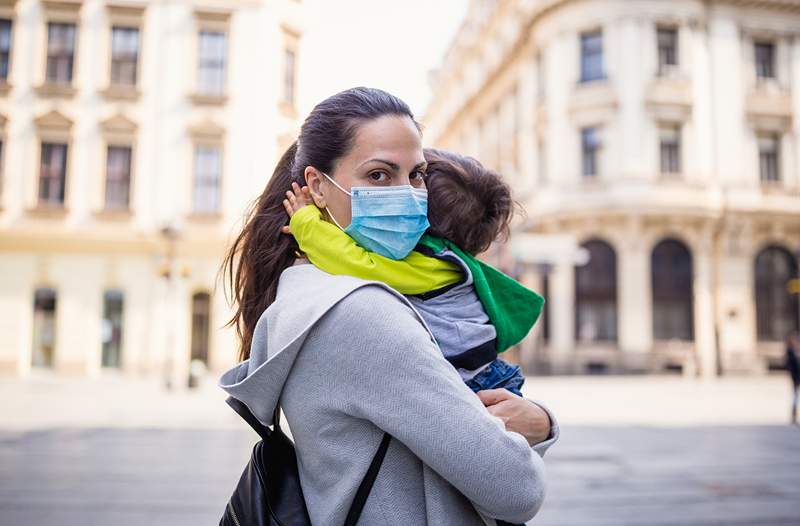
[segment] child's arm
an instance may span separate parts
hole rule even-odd
[[[462,280],[461,270],[456,264],[425,256],[417,252],[412,252],[403,260],[393,260],[362,248],[349,236],[334,225],[323,220],[321,211],[312,203],[307,187],[301,188],[293,182],[293,191],[289,191],[283,203],[290,218],[289,228],[284,227],[283,231],[294,236],[300,248],[314,265],[324,271],[332,274],[349,275],[363,279],[381,281],[403,294],[420,294],[441,288]]]

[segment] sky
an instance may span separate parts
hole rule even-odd
[[[327,97],[345,89],[360,85],[384,89],[407,102],[418,119],[422,117],[430,99],[429,71],[437,67],[466,13],[469,0],[305,0],[307,17],[304,23],[300,52],[298,79],[298,103],[301,119],[305,118],[315,104]]]

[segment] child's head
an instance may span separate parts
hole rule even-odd
[[[428,164],[426,182],[429,197],[428,214],[430,225],[429,234],[450,240],[463,250],[471,254],[478,254],[488,249],[492,242],[499,238],[507,238],[515,204],[509,187],[497,173],[487,169],[475,159],[444,150],[425,148],[424,154]]]

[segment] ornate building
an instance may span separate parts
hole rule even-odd
[[[288,141],[296,133],[295,80],[302,4],[295,0],[188,0],[184,1],[4,0],[0,2],[0,289],[0,373],[21,375],[50,370],[65,374],[94,375],[116,370],[128,374],[162,374],[176,385],[185,384],[191,359],[220,371],[235,360],[233,329],[219,330],[231,315],[221,289],[215,291],[216,273],[229,240],[249,201],[259,193]]]
[[[434,97],[426,116],[426,136],[433,144],[470,154],[504,173],[527,212],[501,259],[547,297],[546,315],[522,350],[522,361],[538,371],[659,371],[672,368],[711,377],[719,372],[757,372],[780,363],[786,333],[798,328],[798,257],[800,238],[800,0],[476,0],[433,79]]]

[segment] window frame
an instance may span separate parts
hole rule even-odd
[[[581,177],[586,180],[598,177],[600,173],[600,152],[602,148],[602,140],[600,136],[600,126],[596,125],[585,126],[580,129],[581,145]],[[591,172],[588,168],[591,167]]]
[[[579,83],[585,83],[606,80],[607,78],[605,67],[605,51],[604,32],[602,28],[581,32],[579,36],[579,51],[580,55],[579,66]],[[594,50],[590,44],[590,39],[596,39]],[[596,63],[592,62],[592,58],[596,58]]]
[[[679,123],[663,123],[658,127],[659,137],[659,173],[663,176],[673,176],[680,175],[683,171],[683,143],[682,136],[683,126]],[[665,158],[665,148],[674,147],[673,159]],[[674,137],[674,142],[665,145],[665,134],[672,134]],[[674,161],[674,169],[673,169],[671,161]]]
[[[679,28],[674,26],[662,25],[657,25],[656,30],[657,77],[667,77],[674,73],[680,66],[680,45]],[[664,53],[665,49],[669,50],[663,46],[662,36],[669,33],[672,39],[673,49],[671,50],[673,61],[672,63],[668,62],[669,53]]]

